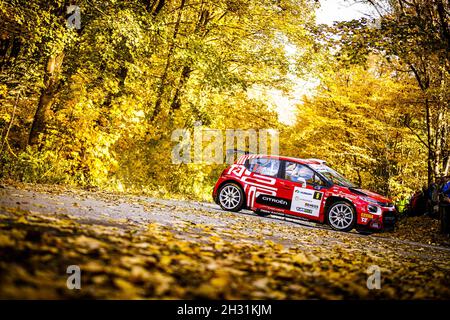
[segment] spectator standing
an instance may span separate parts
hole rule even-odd
[[[442,184],[441,192],[439,202],[439,208],[441,224],[441,231],[446,234],[450,234],[450,176],[448,176],[443,179]]]

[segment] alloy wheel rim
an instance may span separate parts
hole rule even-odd
[[[351,224],[353,219],[353,212],[351,208],[347,205],[343,204],[338,204],[331,209],[329,213],[329,220],[332,226],[338,229],[344,229],[348,228]]]
[[[219,196],[220,198],[220,204],[227,209],[232,209],[236,208],[239,204],[241,199],[241,195],[240,191],[237,187],[232,185],[229,185],[224,187],[221,191]]]

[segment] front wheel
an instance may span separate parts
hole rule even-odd
[[[244,203],[244,193],[240,186],[234,183],[227,183],[221,187],[219,191],[218,197],[218,201],[220,206],[223,210],[236,212],[242,210]]]
[[[331,205],[328,211],[327,216],[327,222],[331,227],[333,229],[338,231],[342,231],[346,232],[352,230],[356,222],[356,214],[354,209],[351,204],[344,201],[340,201]]]

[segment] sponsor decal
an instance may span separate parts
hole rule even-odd
[[[314,212],[310,209],[309,209],[301,207],[296,207],[296,212],[308,214],[312,214]]]
[[[269,206],[274,207],[285,209],[289,209],[291,205],[291,201],[290,200],[277,197],[270,195],[263,194],[259,194],[256,199],[257,203]]]
[[[371,214],[366,213],[362,213],[361,216],[363,218],[372,219],[373,217],[373,215]]]
[[[313,192],[311,191],[306,190],[308,189],[303,189],[303,190],[297,187],[296,186],[296,190],[294,191],[297,195],[298,194],[309,196],[312,196],[313,194]]]
[[[308,207],[314,209],[318,209],[319,207],[318,205],[309,203],[305,203],[305,207]]]
[[[320,212],[320,208],[322,201],[323,196],[323,192],[316,191],[305,189],[306,188],[294,187],[294,195],[292,203],[289,210],[311,216],[318,217]]]

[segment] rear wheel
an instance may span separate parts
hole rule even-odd
[[[226,183],[220,188],[218,196],[218,201],[220,206],[223,210],[236,212],[242,210],[244,203],[244,193],[241,187],[234,183]]]
[[[328,211],[327,216],[327,223],[335,230],[342,231],[346,232],[352,230],[356,222],[356,214],[354,209],[350,203],[344,201],[340,201],[331,205]]]

